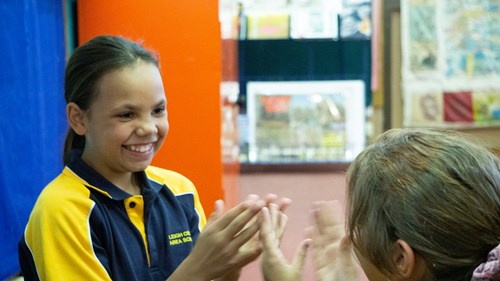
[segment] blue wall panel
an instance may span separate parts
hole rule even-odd
[[[33,205],[43,187],[62,170],[61,154],[66,126],[63,93],[63,78],[65,54],[63,0],[2,0],[0,4],[0,147],[0,262],[0,280],[3,280],[19,271],[17,256],[17,242],[21,236]]]

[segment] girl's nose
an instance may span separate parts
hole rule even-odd
[[[152,118],[146,118],[146,120],[142,120],[139,125],[137,129],[137,134],[141,136],[152,134],[156,134],[158,131],[156,124]]]

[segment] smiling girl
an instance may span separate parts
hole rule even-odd
[[[160,148],[168,132],[167,102],[156,56],[136,43],[117,36],[98,36],[75,50],[68,63],[65,75],[66,114],[70,128],[66,140],[64,154],[64,171],[43,189],[33,209],[23,237],[19,244],[19,256],[22,272],[26,280],[191,280],[236,279],[241,267],[253,260],[260,254],[260,247],[247,243],[256,233],[259,226],[251,220],[266,203],[255,195],[223,214],[223,202],[217,201],[214,212],[207,222],[195,188],[191,181],[176,172],[150,166],[153,157]]]

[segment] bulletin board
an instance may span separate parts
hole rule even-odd
[[[500,2],[491,0],[450,1],[426,0],[410,0],[401,2],[402,14],[402,69],[404,113],[404,126],[425,126],[459,128],[470,127],[492,127],[500,126],[500,33],[496,32],[500,29]]]

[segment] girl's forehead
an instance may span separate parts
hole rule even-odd
[[[149,101],[158,102],[166,99],[161,75],[158,69],[154,64],[142,62],[143,63],[136,63],[130,66],[119,68],[103,75],[97,85],[97,92],[96,101],[101,102],[122,102],[125,100],[132,100],[136,102],[140,102]]]

